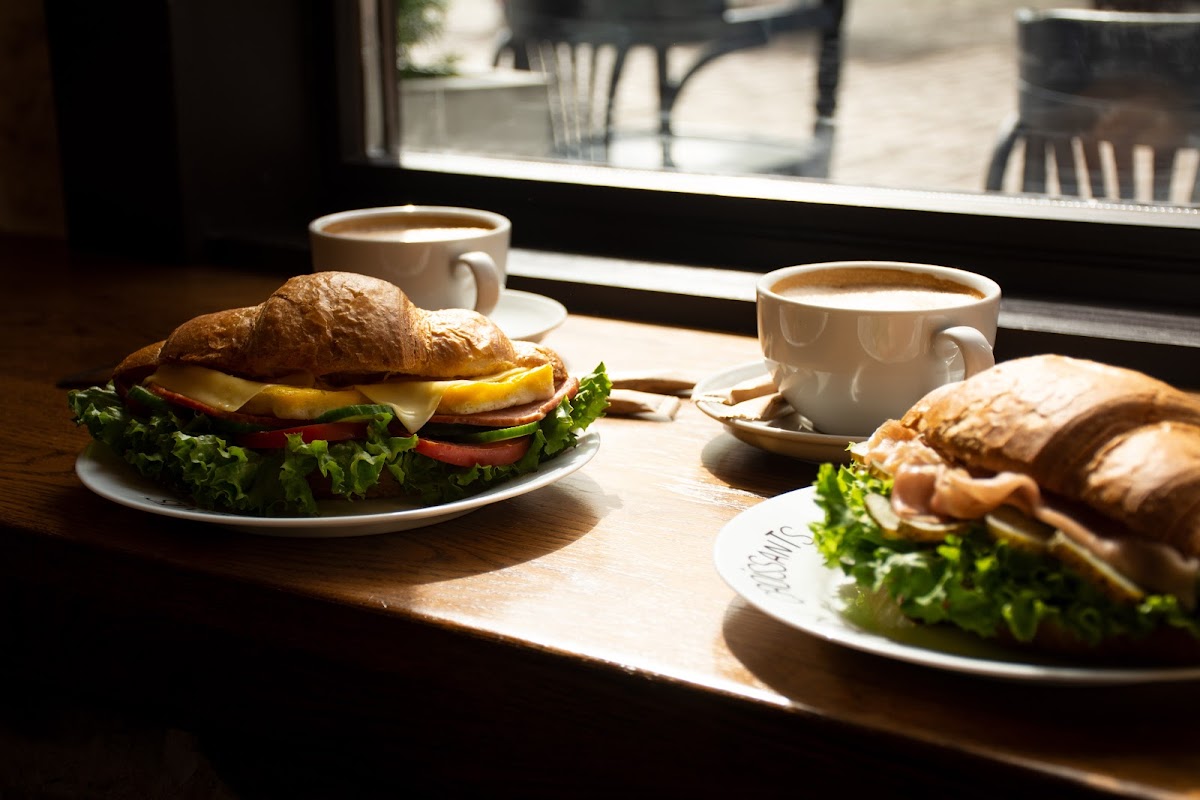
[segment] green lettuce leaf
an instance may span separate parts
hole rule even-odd
[[[817,547],[828,565],[853,578],[865,591],[886,593],[907,617],[928,624],[949,623],[986,638],[1006,633],[1018,641],[1031,641],[1041,625],[1050,622],[1091,646],[1114,636],[1141,637],[1163,626],[1181,628],[1200,639],[1200,616],[1183,608],[1176,597],[1151,593],[1138,603],[1115,601],[1064,563],[1052,558],[1024,552],[992,537],[981,522],[960,536],[951,536],[941,543],[925,544],[885,538],[866,510],[863,499],[869,492],[890,495],[891,483],[854,466],[821,466],[815,484],[816,502],[824,513],[824,520],[811,526]]]
[[[305,444],[298,435],[288,437],[288,445],[278,450],[256,450],[233,445],[217,420],[170,406],[135,415],[125,406],[111,385],[69,392],[68,401],[77,423],[86,427],[93,438],[113,450],[142,475],[160,483],[202,507],[258,515],[316,514],[318,506],[309,481],[316,474],[328,483],[332,494],[350,500],[361,498],[387,474],[424,505],[442,504],[478,493],[502,482],[537,470],[543,462],[576,445],[578,433],[603,416],[612,384],[602,364],[582,379],[574,399],[566,399],[541,421],[526,455],[513,465],[460,467],[439,462],[414,451],[417,437],[396,437],[387,432],[392,415],[382,412],[369,421],[366,439],[340,442],[315,441]]]

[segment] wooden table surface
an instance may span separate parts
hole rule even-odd
[[[782,624],[753,609],[725,585],[713,567],[712,548],[721,526],[763,500],[811,483],[816,466],[744,445],[686,400],[673,420],[609,417],[598,422],[601,450],[582,470],[551,486],[431,527],[361,538],[310,540],[265,537],[133,511],[93,495],[74,476],[74,460],[90,439],[71,422],[60,377],[114,361],[197,313],[260,302],[283,276],[221,268],[142,265],[70,254],[58,246],[0,240],[11,299],[3,318],[3,437],[0,441],[0,572],[5,578],[4,651],[39,691],[58,695],[81,688],[203,731],[212,743],[241,741],[258,767],[303,776],[309,789],[330,781],[514,788],[529,794],[633,787],[671,797],[773,789],[811,797],[835,791],[990,796],[1020,791],[1165,797],[1200,792],[1200,738],[1193,718],[1200,694],[1193,683],[1090,688],[1005,682],[916,666],[843,648]],[[573,315],[546,339],[580,372],[603,360],[611,372],[666,368],[700,377],[757,357],[753,338]]]

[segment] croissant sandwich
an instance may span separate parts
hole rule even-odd
[[[1200,660],[1197,578],[1200,571],[1200,403],[1196,398],[1140,373],[1084,360],[1049,355],[1004,362],[961,383],[943,386],[923,398],[900,419],[883,423],[868,440],[853,447],[851,465],[820,467],[815,494],[826,518],[812,527],[817,545],[829,565],[841,569],[867,591],[884,593],[905,616],[920,623],[950,623],[978,635],[1048,651],[1107,659]]]
[[[398,287],[384,281],[352,273],[324,272],[291,278],[260,305],[205,314],[182,324],[165,339],[132,353],[115,368],[110,384],[68,394],[75,420],[140,472],[204,507],[257,515],[315,514],[318,499],[405,496],[428,506],[455,500],[529,471],[576,443],[577,433],[603,414],[611,385],[602,366],[580,380],[568,374],[560,357],[548,347],[509,339],[488,317],[463,309],[429,311],[415,306]]]

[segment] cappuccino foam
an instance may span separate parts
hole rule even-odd
[[[850,268],[841,270],[820,271],[797,275],[776,285],[773,290],[782,296],[830,308],[873,311],[889,311],[926,310],[957,307],[971,304],[983,298],[984,294],[966,285],[926,273],[868,268]]]
[[[409,215],[343,221],[331,224],[324,229],[325,233],[348,238],[400,242],[423,242],[446,241],[477,236],[492,232],[493,228],[481,226],[472,220],[458,220],[454,218],[427,216],[410,216]]]

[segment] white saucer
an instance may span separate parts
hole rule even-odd
[[[496,308],[489,315],[510,339],[539,342],[550,332],[562,324],[568,315],[566,308],[555,300],[536,294],[522,291],[505,289],[502,293]]]
[[[728,428],[730,433],[743,442],[767,451],[804,460],[818,462],[844,463],[850,459],[846,449],[850,443],[863,441],[865,437],[830,435],[800,429],[799,415],[794,413],[768,422],[726,419],[721,416],[722,404],[703,397],[707,394],[718,393],[747,380],[766,375],[767,371],[763,361],[755,361],[724,370],[700,381],[693,389],[693,396],[699,409]]]
[[[1200,666],[1130,667],[1089,665],[1002,646],[947,625],[923,626],[869,601],[850,579],[826,565],[809,529],[811,523],[824,520],[824,512],[816,505],[813,486],[774,497],[747,509],[724,526],[715,540],[714,557],[717,571],[742,598],[761,611],[797,629],[839,645],[914,664],[998,679],[1069,685],[1112,685],[1200,679]]]

